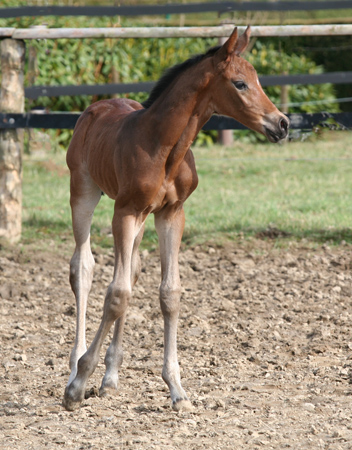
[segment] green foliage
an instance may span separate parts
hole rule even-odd
[[[186,39],[140,39],[136,40],[130,39],[119,40],[107,39],[96,39],[74,40],[62,39],[60,40],[51,40],[39,41],[34,44],[37,49],[39,72],[36,82],[37,85],[104,84],[113,82],[113,70],[117,71],[119,82],[134,82],[156,80],[160,77],[164,69],[186,59],[195,53],[200,53],[204,51],[207,44],[200,39],[195,39],[188,43]],[[93,101],[104,98],[103,96],[75,96],[69,97],[65,96],[57,99],[51,98],[41,98],[36,102],[53,110],[62,111],[82,111]],[[128,97],[141,101],[146,98],[147,94],[129,94]]]
[[[185,60],[193,55],[205,52],[207,48],[216,44],[216,39],[188,38],[175,39],[75,39],[39,40],[29,41],[27,45],[35,46],[37,52],[38,70],[35,85],[59,85],[102,84],[116,82],[113,78],[113,71],[117,72],[119,82],[155,81],[159,78],[165,69]],[[51,98],[43,97],[31,103],[31,107],[38,105],[45,106],[54,111],[82,111],[92,102],[105,97],[99,96],[66,96],[59,98]],[[79,27],[116,27],[118,22],[118,18],[58,17],[49,17],[44,19],[50,28]],[[27,18],[0,20],[0,26],[24,28],[44,23],[42,18]],[[148,95],[144,94],[128,94],[129,97],[142,102]],[[25,86],[29,86],[28,70],[26,70]],[[124,19],[124,26],[129,24],[128,20]]]
[[[319,36],[282,38],[281,42],[283,48],[286,53],[291,53],[296,52],[308,55],[310,59],[314,61],[319,65],[323,65],[326,72],[343,71],[352,71],[352,65],[351,51],[352,47],[352,36],[347,35],[345,36]],[[335,85],[334,89],[338,98],[347,98],[352,97],[352,84],[346,83]],[[351,102],[340,103],[341,110],[351,111]]]
[[[323,66],[317,66],[316,63],[303,54],[297,54],[295,53],[287,54],[276,49],[272,43],[264,45],[261,41],[257,40],[253,49],[246,57],[253,65],[256,69],[259,75],[277,75],[285,73],[290,74],[319,74],[324,72]],[[335,99],[335,93],[332,85],[327,83],[318,85],[294,85],[289,88],[289,103],[295,103],[312,102],[304,105],[290,107],[290,112],[302,112],[311,113],[323,111],[338,112],[339,110],[338,104],[329,102]],[[280,86],[271,86],[265,88],[266,93],[275,104],[280,104]]]
[[[203,53],[210,47],[217,44],[217,39],[186,38],[167,39],[66,39],[29,41],[28,44],[36,48],[38,70],[35,81],[35,85],[89,85],[122,82],[156,81],[166,69],[189,58],[193,55]],[[58,98],[41,97],[36,100],[27,102],[27,109],[42,105],[52,111],[83,111],[93,102],[106,98],[108,96],[62,96]],[[115,27],[118,19],[110,18],[61,17],[48,17],[45,21],[51,28],[78,27]],[[43,22],[39,18],[22,18],[4,21],[0,21],[0,26],[29,27]],[[72,135],[72,131],[62,130],[62,132],[50,132],[56,135],[63,146],[67,147]],[[127,97],[142,102],[148,97],[147,93],[120,94],[119,97]],[[206,143],[213,143],[209,133],[203,133],[201,139]],[[30,86],[30,75],[27,66],[26,71],[25,85]],[[124,25],[128,24],[128,20],[124,20]]]
[[[204,146],[209,147],[213,145],[217,140],[218,134],[216,130],[204,131],[201,130],[198,135],[196,140],[196,144],[199,146]]]

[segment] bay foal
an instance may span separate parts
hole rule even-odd
[[[122,338],[127,306],[131,298],[131,292],[140,272],[138,248],[142,238],[145,220],[150,213],[154,213],[160,248],[162,279],[160,289],[160,303],[164,321],[164,359],[162,377],[169,387],[173,409],[177,410],[191,406],[187,396],[181,385],[176,342],[180,297],[180,281],[178,265],[178,254],[185,221],[183,204],[196,187],[198,180],[192,152],[190,146],[201,128],[214,113],[230,116],[250,128],[266,135],[274,143],[286,137],[288,132],[288,120],[272,103],[263,92],[254,67],[240,56],[249,43],[250,27],[239,38],[236,28],[224,45],[193,58],[169,70],[156,85],[149,98],[143,105],[135,101],[124,99],[105,100],[92,104],[80,117],[67,153],[67,162],[71,175],[71,200],[73,231],[76,245],[70,266],[70,282],[77,302],[77,326],[75,343],[70,359],[71,372],[64,396],[64,405],[67,410],[73,410],[83,401],[87,380],[97,366],[101,346],[111,327],[115,323],[112,340],[105,357],[106,372],[100,388],[100,395],[118,388],[118,371],[123,359]],[[92,281],[94,261],[90,246],[90,227],[94,210],[101,196],[102,191],[115,201],[112,229],[114,238],[115,264],[113,279],[107,290],[101,323],[93,341],[87,351],[85,339],[85,325],[86,305]]]

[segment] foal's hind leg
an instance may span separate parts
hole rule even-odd
[[[94,260],[90,246],[90,233],[91,221],[94,210],[101,197],[101,191],[90,178],[88,174],[83,175],[74,171],[71,175],[71,202],[73,231],[76,244],[75,250],[70,263],[70,283],[76,299],[77,314],[76,335],[74,346],[70,359],[70,365],[71,373],[69,378],[68,385],[75,378],[77,371],[77,363],[79,359],[86,351],[85,328],[86,309],[88,296],[90,291],[93,277]]]
[[[114,392],[118,387],[118,371],[123,361],[123,350],[122,346],[123,332],[126,316],[126,311],[121,317],[116,320],[113,337],[110,345],[107,350],[104,362],[106,367],[106,372],[99,391],[100,397],[110,392]],[[144,225],[135,240],[133,250],[131,265],[131,282],[132,288],[137,281],[141,270],[140,263],[139,248],[144,232]]]
[[[185,220],[183,208],[176,210],[170,208],[155,214],[155,223],[159,239],[162,273],[162,280],[160,288],[160,304],[164,319],[164,361],[162,373],[163,379],[169,387],[172,403],[173,410],[189,409],[193,408],[181,384],[179,367],[177,355],[177,325],[180,306],[181,287],[179,273],[178,260],[178,256]]]
[[[64,406],[69,410],[73,410],[81,403],[84,398],[85,389],[88,378],[94,372],[99,360],[99,353],[104,340],[114,322],[125,314],[131,295],[131,264],[134,242],[136,237],[141,229],[142,223],[136,216],[125,211],[118,211],[115,205],[115,212],[113,222],[113,231],[115,243],[115,268],[113,280],[109,287],[105,298],[103,316],[98,330],[93,341],[85,354],[79,359],[78,364],[77,373],[74,379],[66,388],[64,398]]]

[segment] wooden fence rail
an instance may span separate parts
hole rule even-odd
[[[218,38],[227,37],[231,34],[234,26],[233,24],[220,25],[222,26],[188,27],[117,27],[95,28],[57,28],[35,27],[27,29],[14,28],[8,27],[4,28],[0,28],[0,38],[25,39],[58,39],[62,38],[69,39],[98,38],[96,39],[109,38],[176,38],[185,37],[189,38],[200,37],[205,38],[214,37]],[[330,24],[328,25],[301,25],[255,26],[251,26],[251,35],[254,37],[279,37],[302,36],[331,36],[352,35],[352,24]],[[246,27],[240,25],[238,28],[240,33],[244,32]]]
[[[109,84],[93,85],[39,86],[33,86],[25,88],[25,98],[36,99],[40,97],[59,97],[65,95],[73,96],[76,95],[108,95],[143,92],[150,92],[154,86],[156,82],[150,81],[135,83],[113,83]],[[273,86],[282,86],[298,84],[302,85],[311,84],[320,84],[324,83],[341,84],[348,84],[352,83],[352,72],[329,72],[331,73],[314,74],[278,75],[273,76],[269,75],[259,77],[262,87]]]
[[[37,113],[35,111],[30,113],[0,113],[0,130],[8,130],[22,128],[64,129],[73,129],[81,113],[45,113],[41,112]],[[310,130],[320,125],[334,127],[341,129],[352,129],[352,113],[347,112],[343,113],[324,113],[308,113],[302,114],[296,113],[288,114],[291,124],[290,128],[298,130]],[[248,128],[235,120],[224,116],[214,116],[204,125],[203,130],[242,130]]]

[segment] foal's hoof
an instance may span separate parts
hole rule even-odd
[[[83,400],[83,398],[76,398],[69,393],[69,388],[66,388],[63,400],[63,405],[67,411],[73,411],[77,409],[80,405]]]
[[[116,387],[104,386],[105,387],[101,386],[99,390],[99,397],[117,396],[118,395],[118,391]]]
[[[79,407],[81,403],[80,401],[73,401],[64,397],[63,401],[62,405],[63,403],[64,408],[68,411],[73,411],[79,408]]]
[[[177,400],[172,402],[172,409],[175,411],[190,411],[194,410],[194,408],[191,402],[187,399],[177,399]]]
[[[116,376],[112,377],[112,376],[106,374],[103,379],[102,382],[101,386],[99,390],[99,397],[114,396],[116,396],[118,392],[118,379]]]

